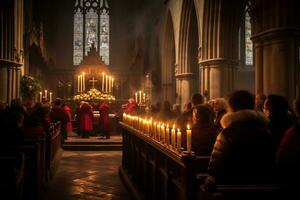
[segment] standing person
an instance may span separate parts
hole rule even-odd
[[[137,106],[135,100],[132,98],[131,97],[128,101],[128,103],[124,105],[124,111],[126,114],[130,114],[135,112]]]
[[[63,105],[63,109],[68,118],[68,121],[66,125],[66,130],[68,135],[72,133],[73,129],[72,124],[72,114],[71,109],[68,105],[64,104]]]
[[[101,134],[107,138],[105,139],[109,139],[110,137],[110,126],[109,111],[109,107],[108,102],[104,100],[104,101],[101,102],[99,108],[100,115],[99,120],[99,125]]]
[[[80,109],[79,114],[80,123],[79,121],[79,128],[83,138],[88,138],[90,134],[93,130],[93,115],[92,108],[89,103],[85,102],[81,105]]]
[[[54,103],[54,105],[52,109],[51,108],[50,117],[52,123],[55,123],[59,121],[61,122],[61,127],[62,139],[67,139],[67,136],[66,125],[68,121],[68,118],[63,109],[61,106],[61,101],[58,99],[56,99]]]

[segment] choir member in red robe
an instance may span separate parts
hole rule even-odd
[[[110,137],[110,128],[109,111],[109,105],[107,101],[102,101],[100,104],[99,109],[100,115],[99,120],[99,124],[100,130],[102,135],[106,137],[106,139],[109,139]]]
[[[93,130],[93,116],[92,107],[86,102],[84,102],[81,107],[79,112],[80,118],[79,128],[83,138],[88,138],[90,134]]]
[[[71,133],[73,131],[72,122],[72,117],[71,108],[67,105],[63,105],[63,109],[66,114],[68,118],[68,121],[66,125],[66,129],[67,133]]]

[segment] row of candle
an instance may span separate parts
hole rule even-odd
[[[165,124],[161,122],[157,122],[152,120],[152,118],[148,119],[123,113],[123,122],[131,126],[139,131],[144,134],[164,144],[169,148],[176,149],[180,152],[181,152],[182,148],[182,143],[181,145],[182,138],[182,134],[179,128],[176,130],[175,124],[173,125],[171,129],[170,128],[168,124]],[[186,132],[187,136],[187,153],[191,153],[192,149],[191,147],[192,139],[191,141],[192,132],[190,128],[188,124]]]
[[[42,91],[40,91],[39,96],[39,101],[42,102],[42,98],[44,97],[47,102],[48,100],[48,90],[44,90],[44,95]],[[53,93],[51,92],[49,92],[49,102],[52,103],[52,97]]]
[[[136,92],[135,95],[135,99],[136,103],[140,104],[144,103],[145,105],[146,101],[146,93],[143,93],[143,95],[142,95],[142,91],[138,91],[140,92]]]
[[[104,72],[102,72],[102,84],[101,82],[102,88],[102,92],[111,93],[112,93],[113,88],[114,84],[114,78],[111,76],[107,75],[106,76]],[[77,91],[80,92],[84,92],[86,90],[85,87],[85,81],[86,83],[85,76],[85,72],[82,72],[79,76],[78,74],[77,87]],[[90,82],[96,82],[97,80],[93,78]],[[94,83],[93,84],[94,86]]]

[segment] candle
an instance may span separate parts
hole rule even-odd
[[[78,92],[80,92],[80,76],[78,74],[78,79],[77,83],[79,84],[77,84]]]
[[[153,133],[152,131],[152,137],[155,137],[156,135],[156,128],[157,124],[158,123],[154,122],[152,128]]]
[[[142,98],[141,91],[139,91],[139,101],[140,105],[142,102]]]
[[[105,92],[108,93],[108,76],[106,74],[105,78],[106,78],[105,84],[106,82],[106,87]]]
[[[80,75],[80,92],[82,92],[82,75]]]
[[[160,138],[163,144],[164,142],[165,144],[165,126],[163,123],[161,126]]]
[[[170,128],[169,130],[169,126],[167,123],[166,132],[166,144],[169,145],[170,141],[169,132]]]
[[[192,130],[191,132],[190,128],[188,123],[186,132],[187,136],[187,152],[190,153],[192,149]]]
[[[103,71],[102,73],[102,92],[104,92],[104,75],[105,75]]]
[[[176,136],[175,129],[175,125],[174,123],[171,131],[171,146],[174,147],[175,147],[175,134]]]
[[[47,101],[47,90],[45,90],[45,98]]]
[[[108,79],[108,92],[110,95],[111,87],[111,76],[109,76]]]
[[[40,103],[42,100],[42,92],[38,93],[40,94]]]
[[[137,104],[138,102],[138,93],[135,93],[135,100]]]
[[[52,102],[52,92],[48,93],[50,94],[50,105]]]
[[[177,149],[180,150],[181,150],[181,134],[180,129],[178,129],[177,134]]]
[[[85,91],[85,72],[83,72],[82,75],[83,79],[82,77],[83,85],[83,91]]]
[[[155,137],[158,141],[160,138],[159,139],[160,133],[160,121],[157,125],[156,130],[157,128],[156,133],[156,137]]]

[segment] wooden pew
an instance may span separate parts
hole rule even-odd
[[[48,133],[46,136],[46,161],[47,181],[49,181],[53,176],[60,158],[62,153],[61,144],[62,140],[61,129],[60,130],[61,123],[59,122],[55,123],[51,123]]]
[[[122,131],[123,139],[123,150],[122,165],[119,170],[120,175],[125,184],[131,192],[135,199],[174,199],[174,200],[197,199],[196,173],[200,172],[204,169],[206,170],[209,157],[198,157],[191,155],[182,155],[177,152],[167,148],[163,145],[150,137],[141,133],[135,129],[120,121],[120,127]],[[197,165],[203,163],[199,166]]]
[[[1,198],[8,199],[17,200],[21,200],[23,195],[24,177],[25,159],[25,155],[22,153],[18,153],[14,154],[14,153],[3,154],[3,152],[1,152],[0,159],[0,190]]]

